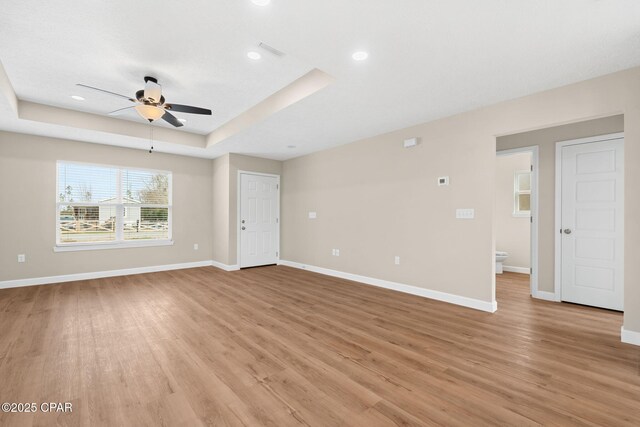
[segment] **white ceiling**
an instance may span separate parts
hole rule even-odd
[[[167,101],[211,108],[215,114],[209,118],[182,114],[188,121],[183,131],[206,135],[316,67],[334,77],[333,84],[209,148],[166,147],[166,151],[212,158],[224,152],[245,153],[279,159],[289,158],[528,94],[640,65],[640,0],[397,0],[274,0],[266,7],[255,6],[250,0],[137,1],[105,0],[63,1],[3,0],[0,22],[0,59],[19,99],[100,114],[125,106],[127,102],[75,87],[78,82],[129,95],[142,88],[144,74],[158,76]],[[0,120],[0,128],[141,148],[136,138],[106,138],[106,134],[5,117]],[[245,57],[261,40],[286,53],[281,59],[264,52],[262,60],[255,62]],[[350,55],[357,50],[366,50],[370,57],[364,62],[354,62]],[[75,93],[87,99],[80,103],[69,98]],[[122,119],[141,121],[134,113]]]

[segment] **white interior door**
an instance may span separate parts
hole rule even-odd
[[[624,186],[624,153],[623,138],[612,140],[565,146],[561,150],[562,164],[561,187],[561,235],[561,298],[565,301],[623,311],[623,286]]]
[[[276,264],[278,260],[279,232],[279,177],[270,176],[240,173],[240,219],[239,223],[240,243],[240,257],[239,264],[240,268],[272,264]]]

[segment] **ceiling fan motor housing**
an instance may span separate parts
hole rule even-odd
[[[138,90],[136,93],[136,98],[138,101],[147,105],[161,106],[165,103],[165,99],[162,95],[159,102],[152,102],[152,101],[145,98],[144,94],[144,90],[142,89],[143,90]]]

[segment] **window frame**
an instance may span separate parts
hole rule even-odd
[[[144,168],[61,160],[56,160],[56,171],[55,190],[56,194],[55,213],[56,240],[53,248],[54,252],[61,252],[91,250],[116,249],[142,247],[165,246],[173,245],[173,175],[172,171]],[[116,195],[116,203],[99,204],[98,206],[115,206],[116,211],[115,232],[115,240],[100,242],[61,242],[60,205],[87,206],[96,206],[96,203],[78,202],[61,202],[58,197],[59,181],[59,170],[61,165],[77,165],[87,167],[111,168],[117,170]],[[122,175],[124,170],[148,172],[159,174],[166,174],[168,178],[168,205],[142,204],[136,204],[135,207],[167,208],[168,231],[166,239],[124,240],[124,214],[126,208],[133,205],[124,201],[125,196],[122,190]]]
[[[514,172],[513,213],[512,212],[513,217],[519,217],[526,218],[531,217],[531,184],[532,170],[520,170]],[[530,209],[525,211],[519,209],[519,196],[522,195],[527,195],[527,193],[530,197]],[[529,186],[529,190],[520,190],[519,185],[519,177],[524,175],[528,175],[530,184]]]

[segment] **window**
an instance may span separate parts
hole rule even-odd
[[[87,249],[128,246],[140,246],[171,243],[171,192],[172,176],[170,172],[64,162],[57,162],[57,247],[62,249],[72,247]]]
[[[513,215],[516,216],[529,217],[531,214],[530,202],[531,198],[531,171],[515,171],[514,188],[514,210]]]

